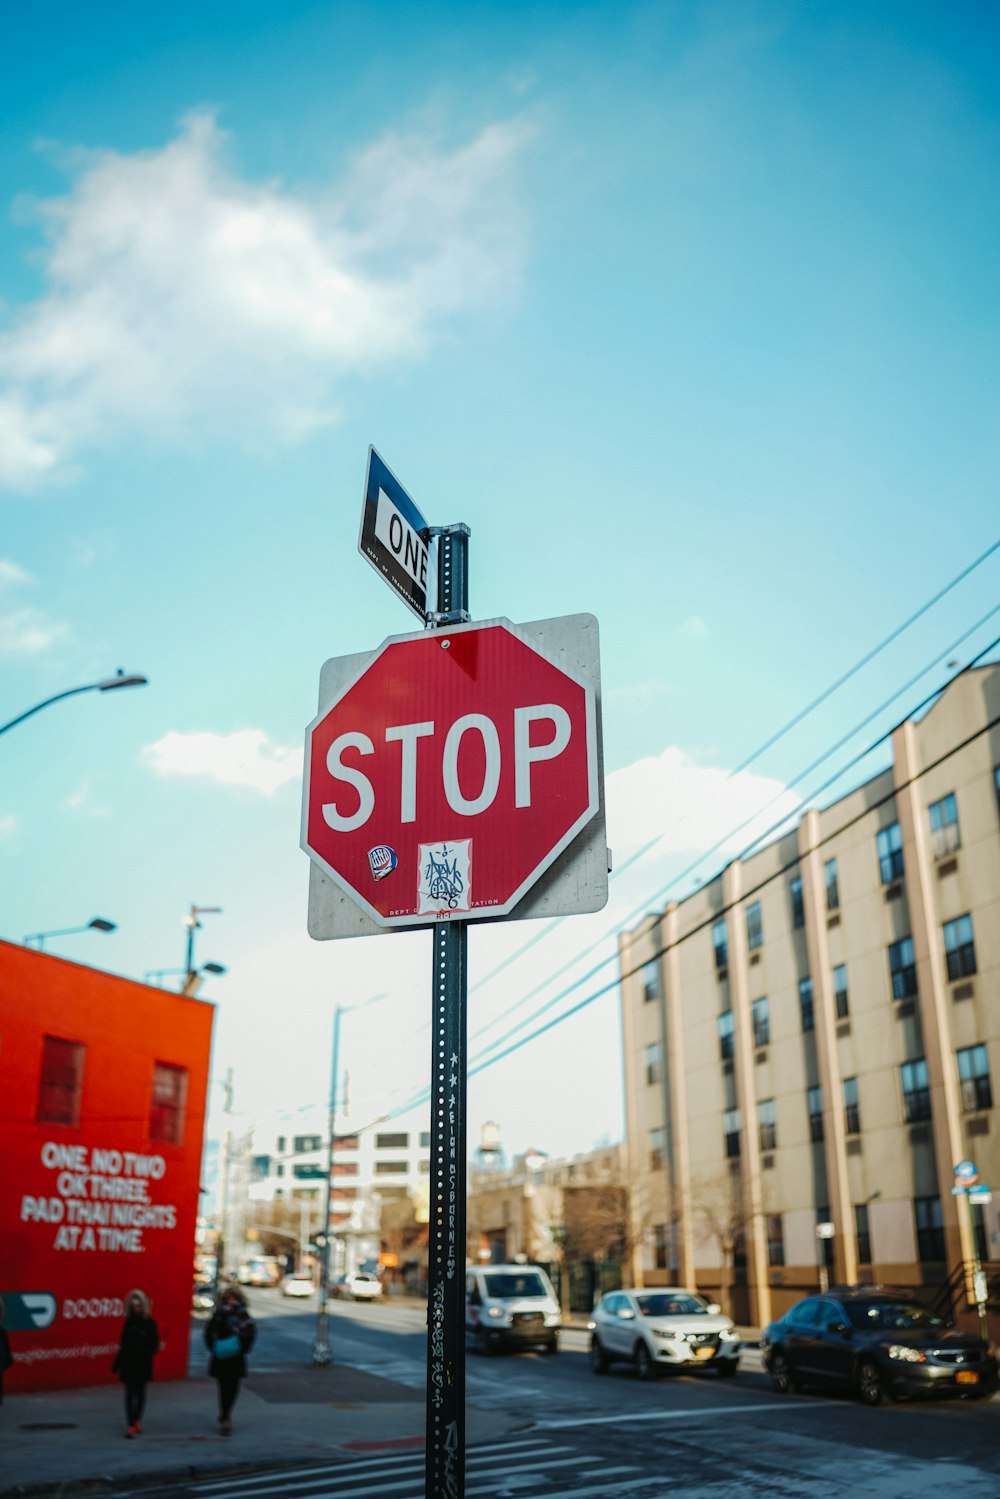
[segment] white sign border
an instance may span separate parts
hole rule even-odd
[[[388,637],[374,650],[328,660],[321,671],[318,712],[306,729],[300,843],[310,860],[309,934],[317,940],[429,928],[447,916],[431,922],[425,913],[386,919],[307,844],[311,765],[309,751],[312,732],[390,646],[432,636],[441,639],[474,630],[503,628],[577,684],[585,694],[588,771],[588,803],[585,811],[503,905],[464,912],[460,919],[482,921],[557,916],[600,910],[607,902],[607,854],[604,818],[603,755],[600,727],[599,623],[592,614],[579,614],[518,625],[502,616],[437,630],[414,632]],[[581,849],[571,847],[580,838]]]

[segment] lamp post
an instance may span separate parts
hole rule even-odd
[[[190,987],[193,977],[196,987],[200,986],[202,975],[208,974],[216,976],[224,975],[228,971],[225,966],[212,961],[201,964],[196,970],[178,969],[145,970],[143,978],[144,983],[149,983],[152,979],[161,980],[165,977],[172,976],[185,975],[186,983],[181,987],[181,992],[190,995],[196,992]],[[161,983],[157,983],[156,987],[162,987]]]
[[[191,904],[189,915],[185,919],[185,926],[187,927],[186,964],[184,971],[188,976],[188,982],[197,972],[194,965],[194,933],[202,925],[198,918],[201,914],[214,913],[221,913],[222,908],[214,906],[199,906]]]
[[[336,1005],[334,1009],[330,1093],[328,1117],[328,1141],[325,1204],[323,1224],[324,1238],[321,1263],[320,1299],[313,1356],[313,1364],[328,1365],[332,1357],[329,1343],[327,1302],[329,1298],[331,1233],[330,1223],[335,1149],[337,1089],[339,1066],[340,1023],[342,1015],[360,1010],[388,996],[381,992],[356,1005],[350,1006]]]
[[[127,674],[120,668],[116,675],[58,693],[44,700],[28,710],[0,726],[0,733],[5,732],[51,704],[67,697],[94,690],[104,692],[120,688],[147,685],[147,678],[140,674]]]
[[[103,932],[111,932],[117,929],[117,923],[100,917],[95,917],[85,925],[72,928],[47,931],[25,936],[22,945],[27,946],[37,941],[39,951],[44,951],[44,943],[47,938],[78,934],[92,929]]]

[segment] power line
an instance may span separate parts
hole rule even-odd
[[[797,867],[801,861],[797,853],[794,858],[741,894],[738,901],[725,903],[672,942],[664,944],[633,968],[618,973],[612,980],[585,996],[573,1006],[548,1020],[495,1055],[487,1054],[508,1037],[502,1038],[486,1049],[487,1055],[470,1065],[468,1076],[475,1076],[548,1032],[618,987],[620,983],[638,973],[650,962],[657,961],[675,948],[707,929],[738,904],[742,904]],[[1000,716],[997,716],[880,798],[820,839],[816,847],[821,848],[869,816],[871,812],[892,801],[902,790],[918,781],[999,724]],[[610,961],[606,960],[536,1012],[536,1018],[561,999],[566,998]],[[429,1100],[429,1090],[421,1090],[406,1107],[394,1112],[402,1113]],[[945,689],[940,688],[925,700],[924,706]],[[515,1035],[520,1026],[508,1035]]]
[[[955,640],[917,674],[858,723],[833,746],[790,781],[779,794],[727,832],[706,850],[700,852],[697,859],[621,919],[535,986],[479,1031],[479,1036],[518,1010],[614,935],[640,916],[700,867],[710,857],[721,850],[738,834],[750,826],[777,800],[833,755],[944,658],[948,656],[1000,609],[999,604]],[[604,958],[572,984],[548,1001],[530,1018],[487,1045],[487,1050],[502,1044],[520,1029],[600,972],[612,959],[613,955]],[[826,791],[890,737],[891,729],[868,746],[821,785],[813,789],[804,800],[811,801]],[[906,716],[913,717],[944,691],[951,681],[974,666],[1000,643],[999,637],[979,651],[965,666],[916,705]],[[752,849],[775,834],[788,821],[785,816],[760,835],[737,857],[742,858]]]
[[[742,773],[828,699],[1000,549],[999,538],[986,549],[814,699],[725,775],[724,784]],[[473,1041],[526,1003],[622,926],[642,912],[645,902],[580,953],[543,980],[506,1010],[472,1034]],[[864,719],[842,740],[798,777],[802,779],[858,732],[944,657],[956,649],[978,628],[997,611],[996,607],[964,633],[908,683],[880,705],[873,713]],[[503,960],[474,985],[479,991],[563,923],[567,917],[556,917]],[[703,861],[721,848],[773,804],[773,799],[707,850],[701,851],[697,859],[650,898],[655,903],[667,890],[695,872]],[[613,874],[618,877],[652,850],[665,835],[661,832],[641,846]]]

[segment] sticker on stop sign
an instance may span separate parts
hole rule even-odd
[[[368,658],[310,724],[306,737],[302,846],[321,870],[382,927],[422,924],[446,918],[474,919],[507,915],[595,814],[600,806],[595,686],[549,656],[506,619],[390,639]]]

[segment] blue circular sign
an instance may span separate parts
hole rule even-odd
[[[967,1159],[959,1162],[954,1168],[954,1177],[957,1184],[968,1186],[978,1179],[978,1168],[973,1161]]]

